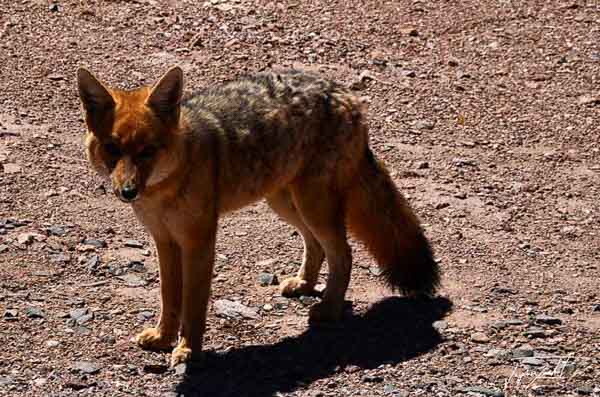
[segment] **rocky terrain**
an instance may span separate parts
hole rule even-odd
[[[112,0],[74,1],[19,0],[2,3],[0,13],[0,396],[396,396],[600,396],[600,135],[600,2],[527,0],[391,1]],[[439,298],[419,303],[393,294],[383,288],[377,267],[360,244],[353,242],[355,264],[345,319],[338,327],[310,329],[306,315],[315,298],[281,299],[276,283],[298,271],[302,246],[300,237],[260,202],[221,220],[204,362],[169,369],[167,354],[140,351],[129,338],[155,321],[159,311],[157,263],[153,243],[128,208],[112,195],[111,188],[88,167],[83,150],[84,127],[74,80],[75,69],[82,64],[112,85],[123,88],[152,83],[174,63],[184,67],[189,91],[261,70],[293,67],[316,71],[353,88],[370,102],[371,144],[421,218],[444,274]]]

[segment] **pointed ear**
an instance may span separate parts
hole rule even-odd
[[[77,72],[77,78],[79,94],[81,100],[87,112],[94,112],[112,108],[115,104],[114,100],[105,86],[98,80],[85,68],[80,68]]]
[[[86,112],[86,121],[89,131],[98,136],[102,136],[110,133],[114,117],[115,102],[112,96],[106,87],[98,80],[86,69],[80,68],[77,72],[77,78],[79,95]]]
[[[145,103],[150,107],[164,120],[171,121],[178,120],[180,104],[183,93],[183,72],[181,68],[176,66],[170,69],[155,85],[152,89]]]

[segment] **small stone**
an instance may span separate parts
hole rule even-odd
[[[316,298],[312,296],[306,296],[304,295],[299,297],[299,299],[302,304],[306,306],[309,306],[317,302],[317,298]]]
[[[32,233],[22,233],[17,236],[17,243],[20,245],[28,245],[34,242],[34,234]]]
[[[0,386],[5,386],[14,383],[14,379],[10,376],[4,375],[0,375]]]
[[[87,374],[94,374],[99,372],[101,368],[97,365],[91,362],[87,361],[78,361],[73,364],[73,369],[79,372],[81,372]]]
[[[546,315],[539,315],[535,317],[535,322],[537,323],[551,325],[558,325],[562,324],[562,320],[558,318]]]
[[[473,342],[480,343],[487,343],[491,340],[490,339],[485,333],[481,332],[476,332],[471,335],[471,339]]]
[[[371,376],[367,375],[362,378],[362,381],[366,383],[380,383],[384,381],[384,378],[380,376]]]
[[[452,160],[452,164],[456,166],[456,167],[471,166],[475,166],[476,164],[474,160],[461,158],[455,158]]]
[[[8,245],[2,244],[0,244],[0,253],[4,253],[8,251],[9,249]]]
[[[101,262],[100,257],[97,255],[91,255],[88,260],[87,258],[86,266],[88,270],[88,271],[92,271],[97,270]]]
[[[145,286],[147,285],[147,281],[136,275],[135,274],[127,273],[127,274],[119,276],[117,277],[122,280],[126,283],[127,286],[132,287],[140,287]]]
[[[276,310],[284,310],[288,308],[289,304],[289,300],[286,298],[280,297],[276,297],[278,298],[273,299],[273,306],[275,309]]]
[[[57,263],[62,264],[69,263],[71,260],[71,256],[67,254],[63,253],[58,253],[60,254],[51,255],[50,257],[50,261],[53,263]]]
[[[522,334],[530,338],[536,338],[545,337],[546,335],[545,331],[541,328],[531,327]]]
[[[380,276],[383,274],[383,270],[378,266],[371,266],[370,268],[369,266],[369,271],[372,275],[376,276]]]
[[[79,325],[82,325],[93,319],[94,315],[86,308],[75,308],[77,309],[72,309],[69,313],[70,318],[76,323]]]
[[[58,81],[65,80],[65,76],[61,74],[56,73],[52,73],[47,76],[48,79],[52,81]]]
[[[269,304],[266,304],[262,306],[263,310],[268,311],[272,311],[273,309],[273,305]]]
[[[49,6],[49,11],[52,12],[57,12],[59,11],[59,7],[57,3],[51,3]]]
[[[402,76],[405,77],[413,78],[416,77],[416,72],[412,70],[403,70],[401,73]]]
[[[407,27],[405,28],[400,28],[399,30],[401,34],[406,36],[417,37],[419,34],[417,29],[413,27]]]
[[[103,248],[107,247],[107,243],[103,240],[90,238],[87,238],[82,241],[82,244],[96,248]]]
[[[421,161],[416,164],[416,168],[419,169],[428,169],[430,166],[428,162],[426,161]]]
[[[136,240],[130,239],[129,239],[124,242],[125,247],[135,248],[139,248],[140,249],[144,247],[143,243],[140,242]]]
[[[44,315],[41,309],[39,308],[31,307],[33,308],[28,308],[26,311],[26,316],[29,318],[44,318]]]
[[[577,394],[582,395],[592,395],[593,392],[594,394],[594,390],[592,387],[586,386],[581,386],[576,389]]]
[[[46,342],[46,346],[50,348],[52,348],[56,347],[60,345],[60,342],[55,340],[50,340]]]
[[[258,281],[260,285],[264,287],[273,285],[277,285],[280,283],[279,282],[276,275],[269,273],[260,273],[258,277]]]
[[[520,358],[533,357],[534,355],[534,349],[527,345],[524,345],[516,349],[513,349],[511,353],[513,358]]]
[[[438,331],[439,332],[440,332],[448,327],[448,323],[447,322],[442,320],[439,320],[432,323],[432,327]]]
[[[600,104],[600,96],[588,95],[590,94],[586,94],[581,96],[578,98],[578,104],[581,105],[596,105]]]
[[[14,320],[18,318],[18,310],[16,309],[6,309],[3,315],[4,319],[9,320]]]
[[[600,304],[596,304],[592,306],[592,312],[595,313],[600,313]]]
[[[6,174],[13,174],[20,173],[22,170],[21,166],[17,165],[19,164],[9,163],[5,163],[2,168],[0,168],[1,171],[3,167],[3,172]]]
[[[523,364],[531,366],[542,366],[546,363],[545,362],[537,358],[533,357],[526,357],[521,360],[521,361]]]
[[[504,360],[502,359],[507,359],[510,355],[510,351],[503,349],[490,349],[484,356],[489,357]]]
[[[222,300],[217,300],[213,303],[213,307],[217,315],[229,318],[236,319],[259,319],[259,314],[255,308],[251,308],[240,303],[224,299],[220,299]]]
[[[450,206],[450,203],[444,201],[436,203],[435,208],[436,210],[440,210],[446,208]]]
[[[40,387],[46,384],[47,383],[47,379],[45,378],[35,378],[37,379],[33,380],[33,384],[38,387]]]
[[[560,361],[557,365],[555,371],[556,373],[557,371],[560,376],[570,376],[575,372],[576,368],[576,367],[575,363],[571,362]]]
[[[46,229],[47,234],[51,236],[56,236],[61,237],[67,234],[67,230],[63,227],[59,226],[54,225],[56,226],[52,226]]]
[[[413,125],[416,129],[423,130],[433,130],[436,124],[428,120],[418,120],[420,121],[416,121]]]
[[[479,386],[471,386],[463,389],[461,390],[465,393],[474,393],[488,397],[504,397],[505,395],[502,391],[486,388]]]
[[[388,394],[395,394],[398,392],[398,388],[395,386],[391,384],[386,384],[383,389],[383,393],[387,395]]]
[[[140,321],[146,321],[151,319],[154,317],[154,313],[150,311],[142,311],[138,313],[138,316],[137,316]]]
[[[185,374],[187,370],[187,365],[184,363],[180,363],[182,364],[179,364],[174,368],[176,375],[183,375]]]

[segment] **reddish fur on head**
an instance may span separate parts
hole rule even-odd
[[[88,132],[86,143],[88,158],[96,170],[102,174],[110,177],[116,195],[123,201],[131,201],[140,196],[147,187],[158,183],[174,170],[175,164],[168,159],[168,147],[174,143],[173,135],[178,132],[180,113],[180,105],[183,89],[183,73],[179,67],[173,67],[152,87],[143,87],[130,91],[107,88],[88,71],[82,68],[77,71],[78,89],[85,113]]]

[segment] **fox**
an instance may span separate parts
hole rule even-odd
[[[381,161],[376,158],[369,145],[366,102],[343,85],[314,73],[297,70],[263,71],[184,95],[184,71],[178,66],[173,66],[155,84],[124,90],[105,85],[83,66],[77,70],[77,87],[86,126],[85,149],[91,168],[111,182],[116,198],[131,206],[137,218],[153,238],[158,256],[160,288],[160,314],[156,326],[142,330],[133,339],[142,349],[169,351],[172,366],[200,357],[213,275],[216,236],[220,217],[263,199],[278,217],[294,227],[303,239],[303,259],[297,274],[280,282],[281,294],[287,298],[314,294],[322,264],[326,259],[328,266],[326,284],[320,299],[309,309],[309,325],[339,323],[343,317],[345,296],[351,277],[352,253],[348,240],[349,234],[362,241],[376,261],[388,286],[408,296],[431,297],[439,287],[441,272],[420,222]]]

